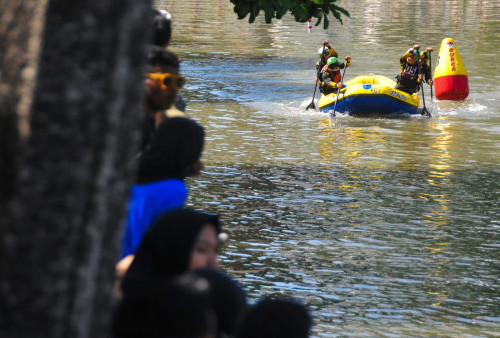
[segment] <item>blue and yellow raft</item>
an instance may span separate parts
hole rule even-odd
[[[372,74],[361,75],[345,82],[346,87],[342,89],[338,95],[338,101],[336,105],[337,93],[333,93],[326,95],[322,94],[319,103],[319,110],[323,112],[332,112],[335,105],[335,113],[350,115],[387,114],[419,114],[419,98],[417,94],[411,94],[395,89],[396,82],[384,76]]]

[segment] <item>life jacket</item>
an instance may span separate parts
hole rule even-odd
[[[328,66],[326,64],[321,71],[321,73],[323,73],[328,71],[330,76],[333,82],[337,83],[341,81],[342,77],[340,73],[340,69],[339,71],[329,71],[328,70]],[[333,77],[332,75],[333,73]]]
[[[342,74],[341,76],[340,71],[334,71],[333,74],[334,74],[333,78],[333,82],[337,83],[341,81],[342,79]]]
[[[339,69],[339,71],[328,71],[328,67],[326,64],[322,70],[322,74],[324,72],[328,72],[332,81],[336,83],[340,82],[342,79],[342,77]]]
[[[330,54],[325,54],[326,56],[322,58],[316,63],[316,68],[318,77],[319,79],[321,74],[325,69],[325,68],[327,61],[326,61],[330,56]]]
[[[324,95],[328,94],[337,90],[336,86],[332,86],[335,82],[335,84],[341,81],[342,80],[342,76],[340,72],[341,71],[328,71],[328,66],[325,66],[322,71],[322,76],[320,86],[320,90]]]

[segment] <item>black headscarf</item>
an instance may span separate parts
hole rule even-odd
[[[208,295],[210,303],[214,309],[217,320],[217,329],[219,333],[229,337],[233,336],[239,323],[247,309],[246,293],[237,281],[219,269],[208,267],[193,270],[191,273],[197,276],[204,278],[208,281],[209,287]]]
[[[194,120],[186,117],[174,117],[168,118],[161,122],[154,134],[150,145],[140,157],[139,168],[137,183],[141,184],[154,182],[170,178],[174,178],[183,179],[193,174],[193,166],[200,158],[202,153],[204,142],[204,128]]]
[[[150,338],[171,337],[200,337],[216,333],[216,317],[209,298],[207,281],[200,277],[192,278],[194,276],[181,276],[171,279],[153,281],[120,301],[113,315],[112,330],[114,338],[133,338],[146,337]]]
[[[155,224],[151,226],[149,230],[144,237],[136,252],[135,257],[132,263],[124,277],[122,284],[122,289],[124,296],[131,294],[136,290],[152,280],[168,278],[178,275],[188,270],[193,247],[199,234],[205,225],[212,224],[216,229],[218,235],[220,232],[220,225],[218,215],[204,213],[185,208],[180,208],[168,211],[161,216]]]

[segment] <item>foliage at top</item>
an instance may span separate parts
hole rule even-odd
[[[341,13],[348,17],[351,15],[343,8],[336,5],[337,0],[230,0],[234,5],[234,12],[238,15],[238,19],[242,19],[249,15],[249,22],[253,23],[262,9],[265,14],[265,22],[270,24],[273,18],[280,19],[289,11],[294,17],[297,22],[305,22],[313,17],[317,18],[316,27],[320,24],[323,18],[323,28],[327,29],[329,25],[328,15],[331,13],[342,24]]]

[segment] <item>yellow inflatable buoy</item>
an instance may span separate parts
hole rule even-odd
[[[446,38],[442,40],[436,67],[434,73],[434,85],[436,98],[443,100],[463,100],[469,95],[468,75],[459,53],[457,47],[452,38]]]

